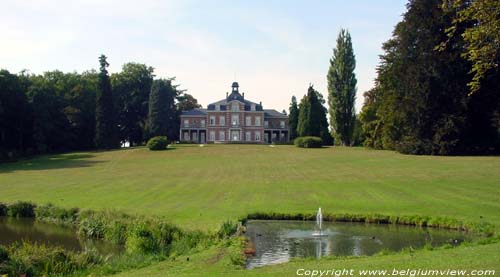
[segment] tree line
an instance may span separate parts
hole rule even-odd
[[[340,30],[327,73],[329,128],[321,95],[311,85],[299,104],[294,96],[289,109],[290,131],[291,139],[300,136],[317,136],[322,138],[324,144],[330,144],[332,137],[335,144],[344,146],[363,145],[370,148],[395,150],[406,154],[454,155],[500,154],[500,29],[500,0],[475,0],[471,1],[449,0],[410,0],[401,22],[396,25],[392,37],[384,44],[374,88],[364,93],[364,104],[360,113],[356,114],[354,107],[356,92],[355,60],[350,34],[345,30]]]
[[[375,87],[364,94],[365,102],[360,117],[366,138],[365,145],[376,149],[391,149],[410,154],[454,155],[471,154],[499,154],[500,147],[500,49],[500,2],[496,0],[479,0],[471,1],[411,0],[407,5],[407,9],[401,22],[396,25],[392,38],[383,44],[384,53],[378,67]]]
[[[66,73],[56,70],[37,75],[23,71],[15,75],[6,70],[0,70],[0,161],[27,155],[79,150],[119,148],[122,143],[127,142],[131,145],[141,145],[151,136],[164,135],[173,140],[178,139],[179,115],[184,110],[200,107],[197,100],[174,84],[175,78],[155,78],[153,67],[138,63],[125,63],[119,73],[109,74],[107,70],[109,65],[106,58],[103,54],[99,59],[100,66],[99,71],[91,70],[80,73]]]

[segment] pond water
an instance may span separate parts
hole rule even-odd
[[[312,235],[317,232],[315,222],[305,221],[284,221],[262,220],[251,220],[246,223],[246,234],[255,249],[255,255],[247,257],[247,269],[267,265],[287,262],[293,257],[349,256],[359,256],[372,255],[385,249],[395,251],[408,247],[421,248],[428,243],[434,246],[438,246],[447,243],[457,244],[465,240],[471,240],[470,236],[464,232],[432,228],[423,228],[408,226],[384,224],[340,223],[323,222],[321,237]]]
[[[106,242],[101,240],[84,238],[78,236],[74,229],[56,224],[46,223],[37,221],[32,218],[22,218],[0,217],[0,245],[8,246],[16,242],[25,241],[53,246],[59,246],[65,249],[74,251],[95,250],[104,255],[116,255],[123,252],[123,247]]]

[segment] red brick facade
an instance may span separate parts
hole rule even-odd
[[[266,143],[289,140],[289,136],[288,119],[287,115],[280,113],[274,110],[266,110],[262,109],[262,104],[258,104],[244,99],[244,95],[239,94],[237,83],[233,83],[232,89],[232,93],[222,100],[208,105],[208,109],[196,109],[184,112],[181,117],[180,137],[181,141],[187,141],[199,143],[225,143],[229,142],[250,143]]]

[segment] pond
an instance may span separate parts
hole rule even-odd
[[[123,252],[124,248],[120,246],[109,243],[102,240],[83,238],[77,235],[74,229],[59,225],[37,221],[32,218],[22,218],[0,217],[0,245],[7,246],[17,242],[25,241],[53,246],[58,246],[68,250],[77,251],[94,250],[103,255],[117,255]]]
[[[252,268],[267,265],[287,262],[293,257],[349,256],[369,256],[384,250],[398,251],[408,247],[421,248],[427,244],[438,246],[446,243],[457,244],[463,241],[472,239],[468,233],[452,230],[385,224],[378,224],[327,222],[323,222],[321,236],[314,235],[317,231],[315,222],[305,221],[249,220],[246,225],[246,234],[255,249],[255,254],[247,258],[247,268]]]

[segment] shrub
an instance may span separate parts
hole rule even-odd
[[[0,245],[0,265],[3,261],[7,261],[9,258],[8,251],[4,247]]]
[[[2,203],[0,203],[0,216],[7,216],[8,212],[8,209],[6,205]]]
[[[79,233],[84,236],[94,238],[104,238],[105,230],[105,221],[101,215],[95,212],[90,211],[86,211],[80,214],[78,230]]]
[[[304,137],[299,137],[294,140],[294,144],[298,147],[305,148],[321,148],[322,146],[322,141],[320,137],[306,136]]]
[[[15,217],[34,217],[35,215],[34,208],[35,210],[36,205],[32,203],[28,202],[19,201],[8,206],[8,216]]]
[[[225,221],[221,226],[217,234],[221,239],[227,238],[236,233],[237,229],[237,224],[230,221]]]
[[[166,149],[168,145],[168,141],[166,136],[158,136],[151,138],[147,143],[147,147],[151,150],[155,151],[158,150],[164,150]]]
[[[151,229],[151,225],[146,222],[136,222],[130,229],[127,238],[126,243],[126,247],[128,252],[132,253],[136,252],[143,253],[155,253],[159,252],[159,243],[155,238]]]
[[[79,212],[78,208],[72,208],[68,209],[57,207],[49,203],[49,204],[35,207],[35,211],[36,219],[38,220],[47,221],[66,224],[72,224],[77,222],[78,216],[78,212]]]

